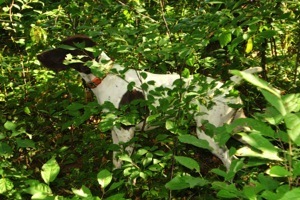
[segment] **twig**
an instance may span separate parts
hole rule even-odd
[[[169,37],[171,41],[171,33],[168,26],[165,16],[164,11],[164,4],[163,0],[160,0],[161,11],[163,20],[166,28],[167,29],[167,33],[166,33]]]
[[[14,4],[14,0],[12,0],[12,2],[9,8],[9,14],[11,23],[13,21],[12,18],[12,14],[13,16],[12,12],[12,8]]]

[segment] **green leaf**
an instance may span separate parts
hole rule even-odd
[[[121,187],[124,183],[124,182],[122,179],[121,181],[112,183],[108,190],[106,191],[111,191]]]
[[[124,193],[117,193],[119,194],[115,194],[104,199],[107,200],[124,200],[126,199],[122,197],[124,197]]]
[[[70,104],[67,108],[67,110],[74,111],[76,111],[81,109],[85,106],[83,104],[74,102]]]
[[[299,199],[300,195],[300,188],[296,188],[292,189],[292,190],[285,193],[279,200],[295,200]]]
[[[26,139],[21,139],[17,138],[16,141],[18,148],[25,148],[29,147],[31,148],[35,148],[35,144],[32,140]]]
[[[277,34],[277,31],[273,30],[264,30],[266,31],[262,31],[259,35],[260,36],[267,39],[271,38]]]
[[[24,189],[24,193],[25,192],[32,195],[36,195],[36,199],[40,199],[38,198],[40,197],[38,196],[43,197],[46,195],[52,196],[50,195],[52,195],[52,191],[50,187],[47,185],[43,183],[35,182],[37,183],[31,184],[29,188]],[[40,198],[41,199],[42,199],[44,198]],[[33,197],[32,199],[34,199]]]
[[[112,180],[112,175],[109,171],[105,169],[105,170],[100,171],[97,175],[97,179],[99,184],[100,184],[103,189],[107,187],[110,183]]]
[[[288,113],[284,118],[284,120],[286,124],[288,131],[287,129],[288,134],[291,139],[296,145],[300,146],[300,113],[295,113],[297,114],[292,113]]]
[[[123,161],[130,162],[128,163],[133,163],[133,162],[129,155],[127,154],[121,154],[120,156],[119,154],[119,159]]]
[[[196,136],[188,135],[182,135],[178,137],[179,141],[183,143],[190,144],[200,148],[209,149],[207,150],[212,150],[210,146],[209,147],[209,143],[205,140],[202,140],[195,137]]]
[[[197,186],[204,186],[208,184],[209,182],[206,180],[201,178],[197,178],[189,176],[177,176],[174,178],[165,185],[168,189],[173,190],[180,190],[188,188],[193,188]]]
[[[293,177],[297,178],[295,177],[300,176],[300,161],[295,161],[295,163],[293,163]]]
[[[260,116],[264,119],[269,123],[272,125],[276,125],[280,123],[282,123],[283,117],[281,113],[276,109],[273,107],[270,106],[266,108],[265,113],[261,114],[257,114]]]
[[[167,120],[165,124],[165,128],[171,132],[172,133],[176,133],[177,125],[174,121],[170,120]]]
[[[296,93],[298,94],[288,94],[283,96],[282,99],[285,107],[289,113],[292,112],[299,112],[300,110],[300,93]]]
[[[76,189],[72,188],[72,192],[76,195],[84,198],[91,197],[92,197],[92,195],[91,191],[87,187],[83,185],[80,189]]]
[[[267,101],[273,106],[284,116],[285,116],[287,112],[286,111],[285,107],[282,100],[281,99],[281,98],[276,95],[273,95],[275,94],[268,92],[270,91],[262,90],[261,91]]]
[[[53,157],[45,163],[42,167],[41,175],[45,183],[49,184],[50,182],[54,181],[58,174],[59,174],[60,168],[57,162],[54,157]]]
[[[13,189],[14,188],[14,184],[13,183],[10,179],[6,178],[1,178],[0,181],[0,194],[6,193],[7,192]]]
[[[185,68],[184,69],[182,72],[182,77],[187,78],[190,76],[190,72],[189,69]]]
[[[175,156],[176,161],[180,163],[182,165],[192,170],[194,170],[195,168],[196,172],[200,173],[200,167],[198,163],[198,162],[191,158],[183,156]]]
[[[271,191],[277,189],[280,185],[281,183],[275,179],[269,176],[267,176],[262,173],[260,173],[257,177],[260,183],[264,188],[265,190],[269,190]]]
[[[17,126],[16,124],[10,121],[6,121],[4,125],[4,128],[11,131],[15,131],[15,130]]]
[[[145,79],[147,78],[147,73],[145,72],[141,72],[139,73],[142,78]]]
[[[266,173],[273,177],[286,177],[291,175],[291,173],[283,167],[281,166],[275,166],[271,167],[269,170],[268,169]]]
[[[225,46],[230,42],[231,42],[232,38],[232,36],[230,32],[224,32],[220,34],[219,38],[219,42],[222,48]]]
[[[278,155],[278,149],[268,140],[264,137],[258,133],[257,133],[254,132],[249,134],[241,133],[240,134],[245,142],[249,145],[253,147],[259,151],[255,151],[246,146],[241,148],[237,150],[236,154],[240,156],[251,156],[263,158],[273,160],[282,161],[282,160]]]
[[[2,156],[6,157],[12,155],[13,151],[11,147],[7,144],[3,142],[0,142],[0,156]]]
[[[230,184],[230,185],[224,182],[220,182],[216,181],[212,183],[212,188],[216,190],[220,190],[219,191],[217,194],[218,197],[227,198],[235,198],[239,196],[239,192],[236,188],[234,184]]]
[[[273,94],[278,98],[280,98],[280,93],[275,89],[270,86],[269,85],[267,82],[261,79],[260,79],[254,75],[250,73],[245,72],[236,70],[231,70],[230,73],[233,73],[231,74],[239,76],[241,77],[247,81],[252,84]]]
[[[195,56],[191,56],[186,60],[186,64],[189,66],[194,67],[195,65],[196,60]]]
[[[252,131],[260,134],[267,137],[276,138],[276,134],[275,132],[269,125],[262,121],[256,120],[258,119],[248,118],[241,118],[233,121],[234,122],[227,126],[226,127],[227,132],[234,132],[236,128],[242,127],[246,128],[247,127]]]

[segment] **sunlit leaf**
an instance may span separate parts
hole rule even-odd
[[[246,53],[250,53],[252,51],[253,47],[253,43],[252,38],[249,38],[247,41],[245,52]]]
[[[284,118],[284,120],[288,129],[288,131],[287,131],[289,136],[296,145],[300,146],[300,113],[295,113],[297,114],[292,113],[288,113]]]
[[[92,196],[92,194],[90,190],[85,186],[83,185],[80,189],[76,189],[72,188],[72,192],[76,195],[84,198]]]
[[[291,174],[288,170],[281,166],[275,166],[271,167],[268,171],[267,169],[266,173],[273,177],[286,177],[291,175]]]
[[[10,179],[6,178],[1,178],[0,181],[0,194],[2,194],[9,191],[13,189],[14,185],[12,181]]]
[[[97,175],[97,179],[99,184],[100,184],[103,189],[107,187],[109,185],[112,180],[112,173],[105,169],[105,170],[100,171]]]
[[[232,34],[229,32],[224,32],[220,34],[219,39],[220,44],[222,48],[225,46],[230,42],[231,42],[232,38]]]
[[[49,160],[42,166],[41,175],[45,183],[49,184],[51,182],[55,180],[60,171],[60,168],[57,162],[54,157]]]
[[[6,130],[14,131],[16,129],[17,125],[14,123],[10,121],[6,121],[4,125],[4,128],[8,129]]]

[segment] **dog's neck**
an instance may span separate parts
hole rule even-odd
[[[93,89],[100,85],[102,81],[110,71],[113,68],[118,66],[120,65],[114,64],[114,63],[103,51],[98,58],[98,63],[100,63],[99,69],[100,67],[102,72],[103,72],[104,76],[100,78],[96,76],[92,73],[87,74],[80,72],[79,73],[83,80],[85,81],[88,88]]]

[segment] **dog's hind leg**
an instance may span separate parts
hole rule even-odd
[[[128,128],[128,129],[113,127],[112,131],[111,131],[113,143],[121,146],[123,144],[121,143],[126,143],[130,141],[134,136],[135,128],[133,127]],[[113,164],[116,169],[120,168],[122,164],[122,161],[117,158],[117,152],[114,151],[113,154]],[[133,151],[133,145],[130,145],[126,147],[125,150],[129,155],[131,155]]]
[[[223,163],[227,170],[228,171],[230,167],[231,163],[231,158],[229,155],[229,151],[226,146],[222,147],[220,147],[216,141],[212,138],[206,134],[205,134],[203,130],[201,130],[201,127],[197,127],[196,132],[197,132],[197,136],[198,138],[206,141],[209,143],[209,147],[211,148],[211,152],[220,159]]]

